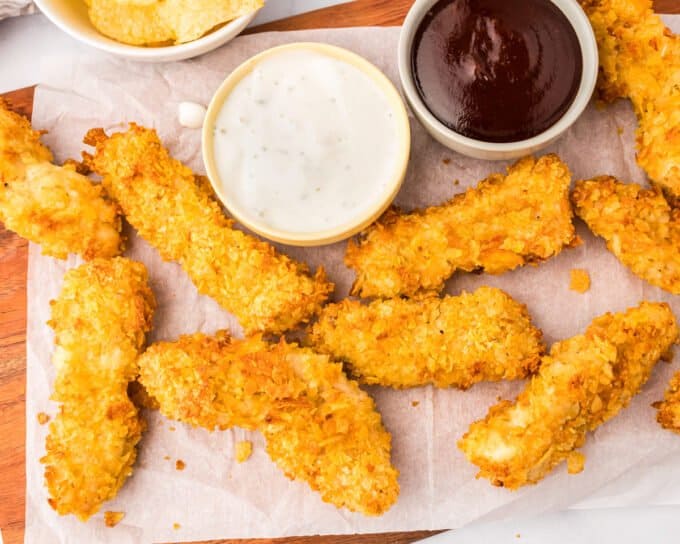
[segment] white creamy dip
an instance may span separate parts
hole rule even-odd
[[[346,225],[383,199],[387,188],[398,172],[400,143],[396,115],[389,100],[377,82],[354,65],[316,51],[296,49],[283,51],[263,59],[230,92],[217,116],[214,131],[214,149],[215,163],[225,197],[257,223],[294,233],[320,232]]]

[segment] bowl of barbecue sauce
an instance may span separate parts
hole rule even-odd
[[[568,129],[581,114],[590,100],[597,79],[598,61],[596,41],[588,19],[576,0],[416,0],[403,23],[399,45],[399,69],[404,94],[415,115],[435,139],[451,149],[472,157],[492,160],[509,159],[532,153],[550,144]]]

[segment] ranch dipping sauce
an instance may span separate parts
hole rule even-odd
[[[581,82],[582,68],[582,54],[577,35],[566,16],[549,0],[438,0],[427,13],[419,25],[414,38],[411,61],[415,84],[422,100],[433,115],[448,128],[464,136],[488,142],[514,142],[530,138],[544,132],[561,118],[575,99]]]
[[[292,233],[317,233],[341,227],[377,205],[396,176],[402,163],[397,115],[385,92],[371,76],[350,63],[315,50],[301,48],[284,50],[264,57],[230,91],[216,116],[213,131],[214,162],[225,200],[254,222]]]

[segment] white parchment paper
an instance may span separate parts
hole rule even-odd
[[[394,443],[393,461],[400,471],[401,494],[398,503],[381,518],[368,518],[327,505],[303,483],[288,481],[267,457],[260,435],[239,430],[211,433],[166,420],[157,413],[146,413],[150,427],[143,439],[135,471],[116,499],[102,509],[126,512],[124,520],[113,529],[104,527],[101,513],[84,525],[71,517],[60,518],[48,507],[40,458],[48,428],[37,423],[38,412],[56,413],[56,405],[48,400],[54,373],[50,360],[54,337],[45,323],[49,317],[49,300],[58,295],[64,270],[79,263],[73,258],[64,262],[41,256],[37,247],[31,245],[28,276],[27,491],[26,543],[141,543],[223,538],[352,533],[455,528],[477,519],[532,515],[573,505],[596,494],[600,503],[613,504],[630,489],[614,485],[630,473],[640,485],[623,502],[680,501],[678,494],[666,493],[674,476],[680,488],[680,474],[654,469],[680,454],[680,438],[658,427],[650,403],[661,398],[669,377],[680,364],[659,364],[643,391],[622,414],[593,433],[583,450],[588,458],[583,473],[569,477],[563,465],[538,485],[511,492],[474,478],[476,471],[454,444],[471,422],[483,416],[498,397],[512,398],[522,387],[522,383],[480,384],[465,392],[426,387],[403,391],[371,388]],[[274,33],[243,37],[205,57],[175,64],[136,64],[116,59],[47,59],[45,76],[35,96],[34,126],[50,131],[44,138],[60,160],[80,155],[82,135],[90,128],[123,129],[129,120],[154,127],[174,155],[201,173],[200,132],[179,127],[176,113],[178,102],[188,100],[206,104],[224,77],[245,58],[276,44],[306,40],[326,42],[346,47],[370,59],[397,83],[396,48],[399,29],[367,28]],[[526,267],[501,276],[458,274],[447,284],[450,294],[484,285],[499,286],[527,305],[548,343],[580,333],[594,317],[607,311],[620,311],[645,299],[669,302],[680,317],[680,299],[646,284],[628,271],[579,223],[578,230],[585,243],[537,267]],[[622,101],[601,111],[591,106],[569,132],[547,151],[557,152],[570,166],[575,179],[608,173],[636,183],[646,180],[634,161],[634,117],[628,102]],[[162,262],[156,252],[129,230],[128,256],[145,262],[159,303],[151,340],[176,338],[179,334],[229,327],[239,335],[237,322],[211,299],[199,295],[178,264]],[[413,148],[408,177],[396,201],[407,209],[441,202],[509,164],[468,159],[436,144],[415,120],[411,119]],[[318,249],[282,247],[283,251],[314,266],[323,263],[337,287],[335,298],[345,297],[354,274],[342,264],[345,242]],[[569,271],[576,266],[591,273],[592,287],[586,295],[569,291]],[[242,465],[234,462],[234,442],[244,438],[254,441],[254,455]],[[177,458],[187,463],[183,472],[175,469]]]

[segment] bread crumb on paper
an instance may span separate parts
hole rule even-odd
[[[584,468],[585,461],[585,457],[582,453],[578,452],[572,452],[567,458],[567,469],[569,474],[573,474],[580,473]]]
[[[411,404],[413,407],[417,407],[420,403],[419,401],[412,401]]]
[[[185,469],[186,465],[184,461],[180,459],[178,459],[175,464],[176,470],[181,471]]]
[[[40,425],[44,425],[50,420],[50,416],[43,412],[41,412],[37,414],[37,420]]]
[[[173,432],[177,429],[173,426],[170,426],[169,429],[169,431]]]
[[[450,164],[451,160],[450,158],[445,158],[442,160],[443,164],[447,165]]]
[[[579,293],[583,293],[587,292],[590,288],[590,277],[588,271],[583,269],[572,269],[570,272],[570,289]]]
[[[162,458],[165,460],[169,460],[172,458],[168,455],[166,455]]]
[[[235,446],[235,458],[238,463],[242,463],[249,459],[252,453],[252,442],[248,441],[238,441]]]
[[[181,525],[179,523],[175,522],[172,527],[174,531],[175,530],[179,530],[181,527]]]
[[[104,514],[104,522],[107,527],[113,527],[117,525],[125,516],[125,512],[106,511]]]

